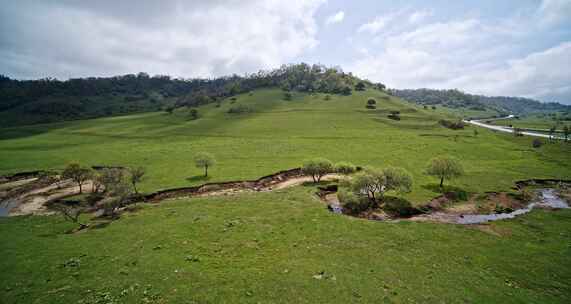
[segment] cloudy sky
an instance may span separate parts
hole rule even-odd
[[[240,74],[273,68],[285,63],[305,62],[339,66],[359,76],[398,88],[458,88],[469,92],[490,95],[513,95],[571,104],[571,0],[431,0],[404,1],[376,0],[353,1],[331,0],[295,0],[281,1],[263,0],[155,1],[151,0],[125,1],[108,0],[88,1],[65,0],[57,1],[0,0],[0,73],[20,79],[51,77],[63,79],[90,76],[107,76],[145,71],[150,74],[165,74],[181,77],[210,77],[235,73]]]

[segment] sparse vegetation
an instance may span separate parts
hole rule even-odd
[[[452,121],[444,119],[443,119],[439,121],[440,124],[445,127],[453,130],[457,130],[464,129],[465,125],[465,124],[462,120]]]

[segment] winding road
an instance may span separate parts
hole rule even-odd
[[[510,127],[493,125],[481,122],[487,120],[493,120],[508,119],[513,117],[512,115],[504,117],[493,119],[471,120],[462,120],[466,123],[493,130],[502,132],[511,133],[513,134],[513,128]],[[523,135],[528,136],[557,139],[563,139],[563,137],[555,135],[551,136],[547,134],[540,133],[528,131],[521,131],[520,133]]]

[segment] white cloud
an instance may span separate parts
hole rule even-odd
[[[426,19],[427,18],[433,15],[433,12],[431,11],[426,10],[422,11],[418,11],[411,13],[408,19],[411,24],[415,24],[420,23]]]
[[[538,17],[541,23],[546,26],[551,26],[563,22],[567,22],[571,21],[571,0],[543,0],[541,5],[538,11]]]
[[[360,33],[364,32],[368,32],[372,34],[375,34],[379,32],[386,27],[388,23],[392,20],[394,16],[392,15],[388,15],[384,16],[379,16],[377,17],[373,20],[360,26],[358,29],[359,34]]]
[[[345,16],[345,15],[344,11],[340,11],[335,14],[330,16],[326,19],[325,24],[328,25],[339,23],[343,21]]]
[[[571,103],[571,69],[567,68],[571,66],[571,41],[568,41],[543,51],[533,53],[521,58],[511,60],[504,66],[489,71],[485,73],[468,75],[452,80],[450,84],[468,88],[472,91],[487,94],[497,94],[497,92],[501,92],[506,95],[514,95],[551,100],[557,100],[567,103]]]
[[[152,74],[165,74],[187,77],[207,77],[255,71],[262,68],[276,67],[285,62],[291,61],[318,44],[315,12],[324,0],[291,1],[286,2],[271,0],[189,2],[185,1],[166,1],[157,7],[155,1],[141,1],[137,6],[116,4],[112,1],[102,1],[91,2],[65,1],[60,3],[48,2],[28,2],[9,4],[0,12],[0,27],[12,29],[0,35],[0,67],[2,71],[16,77],[36,77],[55,76],[61,78],[85,76],[113,75],[146,71]]]
[[[354,50],[362,56],[347,67],[357,75],[398,88],[460,88],[470,92],[491,95],[514,95],[571,103],[571,69],[566,68],[571,66],[571,40],[528,55],[518,50],[524,41],[529,41],[531,32],[539,29],[533,26],[534,20],[515,18],[496,22],[474,18],[416,25],[413,29],[402,26],[398,28],[388,28],[376,37],[380,46],[367,53],[360,52],[361,45]],[[408,20],[415,19],[414,12],[408,15]]]

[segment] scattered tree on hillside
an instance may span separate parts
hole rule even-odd
[[[169,114],[172,114],[174,112],[175,108],[174,106],[168,106],[165,108],[165,112]]]
[[[190,118],[191,120],[195,120],[199,118],[198,110],[193,108],[192,109],[191,108],[189,112]]]
[[[84,183],[90,179],[91,175],[91,169],[82,167],[79,163],[75,162],[69,164],[64,170],[62,174],[62,178],[71,179],[78,184],[80,193],[84,192],[82,187]]]
[[[410,192],[412,185],[412,176],[404,169],[396,167],[389,167],[381,170],[375,169],[367,169],[363,172],[355,176],[351,182],[351,189],[357,194],[366,195],[373,204],[377,204],[377,199],[381,199],[386,191],[396,191],[400,193]]]
[[[457,130],[462,129],[465,127],[465,123],[462,120],[452,121],[444,119],[441,119],[439,122],[441,125],[445,127],[453,130]]]
[[[321,178],[325,175],[333,171],[333,167],[332,162],[328,160],[323,158],[316,158],[311,160],[305,161],[302,167],[302,172],[307,175],[311,176],[314,182],[320,182]]]
[[[59,212],[64,218],[65,219],[75,224],[79,225],[79,230],[84,229],[88,227],[88,225],[80,221],[80,217],[83,211],[83,209],[79,206],[75,206],[67,205],[63,203],[56,203],[51,206],[51,208]]]
[[[129,182],[125,177],[125,175],[121,175],[119,182],[109,186],[106,190],[106,196],[103,200],[103,204],[104,214],[108,216],[115,216],[118,210],[122,207],[126,206],[130,202],[133,192],[132,188]]]
[[[347,162],[340,162],[336,164],[335,165],[335,172],[346,175],[353,173],[356,171],[356,167],[351,163]]]
[[[284,95],[284,100],[288,101],[292,100],[292,94],[289,92],[285,92]]]
[[[443,156],[441,157],[433,158],[429,163],[426,173],[429,175],[434,176],[440,178],[440,187],[443,188],[443,183],[445,179],[452,179],[463,175],[464,171],[462,166],[459,161],[454,158],[447,156]]]
[[[477,137],[478,135],[479,134],[477,129],[474,129],[473,131],[474,137]]]
[[[567,126],[566,124],[563,128],[564,140],[567,141],[569,140],[569,136],[571,133],[571,127]]]
[[[253,109],[251,107],[244,105],[239,105],[231,107],[230,107],[227,113],[232,114],[242,114],[249,113],[253,112]]]
[[[135,193],[136,194],[138,194],[137,184],[141,182],[142,181],[145,174],[145,168],[141,167],[137,167],[135,168],[130,168],[129,170],[130,176],[129,174],[129,179]]]
[[[369,98],[367,101],[366,108],[371,109],[376,109],[376,100],[372,98]]]
[[[364,91],[366,87],[365,83],[363,81],[359,81],[355,86],[355,90],[360,91]]]
[[[384,169],[383,168],[382,172],[385,177],[385,191],[395,191],[399,193],[407,193],[411,191],[412,187],[413,179],[412,181],[412,176],[409,172],[402,168],[398,167],[388,167]]]
[[[543,144],[543,143],[540,139],[536,138],[532,141],[532,147],[535,148],[540,148]]]
[[[208,175],[208,169],[216,164],[216,162],[215,158],[211,154],[204,152],[199,152],[194,156],[195,166],[198,168],[203,168],[204,170],[204,176],[207,177]]]
[[[400,112],[401,111],[391,111],[389,115],[387,117],[391,119],[399,121],[400,119],[401,121]]]

